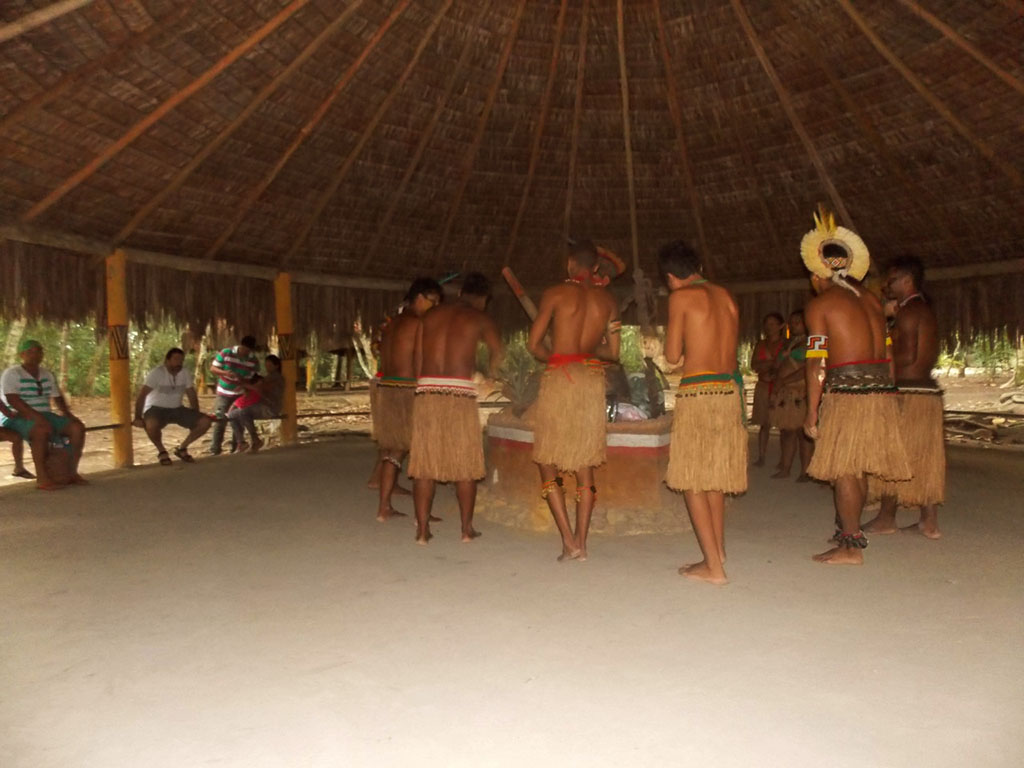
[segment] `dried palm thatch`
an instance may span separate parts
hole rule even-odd
[[[586,233],[651,274],[658,244],[683,236],[699,245],[708,273],[725,282],[756,284],[741,291],[745,322],[754,327],[763,311],[800,305],[803,285],[757,285],[803,277],[796,246],[817,202],[824,201],[868,242],[876,258],[913,251],[943,280],[932,287],[948,332],[1021,327],[1024,157],[1020,115],[1024,113],[1024,16],[1015,0],[762,0],[506,0],[227,0],[217,3],[171,0],[8,0],[0,8],[0,218],[4,236],[49,245],[0,249],[4,310],[25,298],[31,311],[62,319],[93,314],[99,299],[95,252],[119,246],[150,256],[133,260],[132,312],[199,321],[227,317],[237,328],[269,323],[268,281],[279,268],[296,273],[297,330],[342,337],[358,314],[371,323],[392,307],[411,273],[475,268],[494,275],[507,263],[536,285],[558,277],[560,242],[566,233]]]

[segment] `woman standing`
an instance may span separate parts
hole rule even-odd
[[[763,320],[763,338],[757,342],[753,349],[750,366],[758,377],[754,392],[754,396],[751,423],[759,427],[758,444],[758,457],[754,464],[759,467],[764,465],[770,430],[770,398],[775,372],[776,359],[785,341],[782,337],[783,319],[781,314],[774,312],[765,316]]]
[[[803,424],[806,416],[807,394],[805,374],[807,337],[802,310],[796,310],[789,316],[789,335],[777,357],[771,403],[771,425],[780,430],[781,457],[778,470],[772,478],[788,478],[794,459],[799,446],[801,470],[796,482],[807,482],[811,478],[805,473],[813,453],[814,443],[803,432]]]

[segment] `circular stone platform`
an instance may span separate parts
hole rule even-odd
[[[639,422],[608,423],[608,462],[596,470],[595,482],[598,489],[598,500],[591,523],[591,532],[615,535],[629,535],[655,533],[677,533],[691,530],[682,497],[670,491],[663,483],[669,452],[672,417],[668,414],[656,419]],[[487,520],[518,528],[540,531],[554,530],[554,523],[546,502],[540,496],[540,481],[537,465],[532,461],[533,433],[530,410],[521,419],[505,411],[490,416],[486,429],[488,475],[479,490],[475,514]],[[565,473],[565,487],[570,517],[574,516],[575,476]]]

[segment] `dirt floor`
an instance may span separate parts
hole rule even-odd
[[[768,479],[769,469],[751,471],[751,491],[730,506],[727,523],[730,585],[718,588],[681,579],[675,569],[698,555],[691,535],[592,539],[589,562],[558,565],[556,538],[480,523],[483,539],[459,544],[450,490],[440,491],[437,504],[445,517],[429,547],[417,547],[409,521],[374,522],[374,495],[363,487],[375,451],[365,437],[346,437],[293,449],[93,475],[94,485],[43,495],[24,485],[0,489],[0,746],[4,768],[240,766],[647,766],[1007,767],[1024,765],[1021,610],[1024,455],[996,450],[950,448],[949,501],[941,516],[946,538],[935,543],[910,534],[873,538],[862,569],[812,564],[832,529],[827,489]]]

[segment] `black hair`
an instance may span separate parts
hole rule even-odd
[[[594,243],[588,239],[569,239],[569,255],[577,264],[581,268],[588,271],[592,270],[598,263],[598,252]]]
[[[250,335],[246,335],[239,340],[239,345],[244,346],[252,350],[257,347],[257,343],[256,338]]]
[[[185,352],[180,348],[175,347],[168,350],[165,356],[165,362],[169,360],[172,356],[176,354],[181,354],[184,358]]]
[[[701,264],[698,254],[684,240],[678,240],[666,244],[661,247],[658,254],[658,267],[663,278],[672,275],[679,279],[684,280],[694,274],[700,274]]]
[[[271,362],[275,363],[279,370],[281,367],[281,362],[278,356],[272,354],[268,354],[265,358],[265,362]]]
[[[804,312],[803,308],[798,308],[790,311],[790,318],[797,316],[799,316],[801,320],[805,322]]]
[[[419,296],[422,295],[427,296],[432,295],[443,296],[443,292],[439,283],[431,277],[418,277],[412,283],[407,293],[404,298],[404,302],[411,303]]]
[[[768,312],[764,317],[762,321],[762,325],[766,320],[770,318],[774,318],[778,321],[780,325],[785,325],[785,320],[782,315],[778,312]]]
[[[463,278],[460,293],[464,295],[489,298],[491,294],[491,286],[489,280],[482,274],[478,272],[469,272]]]
[[[904,255],[895,258],[887,263],[887,271],[909,275],[916,289],[920,290],[924,280],[924,266],[920,259],[916,257],[908,255]]]

